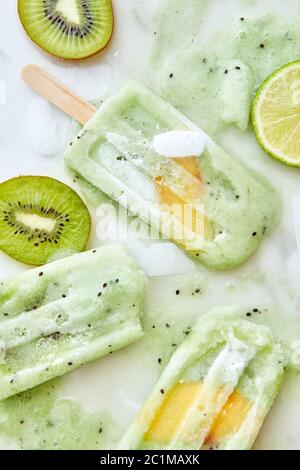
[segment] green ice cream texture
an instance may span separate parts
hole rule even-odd
[[[145,75],[146,83],[156,92],[203,129],[211,136],[218,139],[222,131],[233,125],[244,132],[248,127],[252,102],[256,92],[264,80],[278,68],[285,64],[299,59],[299,49],[300,35],[299,26],[300,10],[297,2],[287,1],[286,10],[290,10],[290,14],[283,14],[282,2],[274,0],[270,3],[257,0],[226,0],[230,14],[223,21],[218,15],[219,0],[162,0],[158,9],[155,22],[154,45],[150,63]],[[207,24],[216,25],[209,34],[207,31]],[[280,5],[281,11],[277,13]]]
[[[213,49],[211,42],[202,42],[197,45],[194,34],[205,21],[205,15],[209,2],[200,0],[168,0],[163,2],[159,13],[156,34],[157,41],[151,63],[151,80],[149,73],[146,82],[151,88],[213,137],[217,136],[222,129],[232,124],[243,130],[247,128],[251,103],[255,91],[264,78],[276,68],[284,63],[298,58],[298,47],[300,36],[298,24],[285,24],[285,20],[266,15],[259,18],[251,18],[245,17],[243,21],[238,17],[233,25],[228,25],[228,32],[220,40],[216,36]],[[262,226],[263,231],[273,226],[276,221],[276,207],[279,203],[277,196],[265,180],[236,161],[211,141],[215,151],[210,155],[208,148],[198,161],[199,166],[203,165],[210,170],[209,175],[218,175],[218,182],[214,187],[223,194],[225,187],[227,195],[223,205],[227,210],[227,202],[233,202],[229,194],[240,195],[231,190],[231,175],[237,175],[235,184],[239,184],[239,175],[247,179],[249,186],[259,187],[260,198],[256,197],[248,219],[247,208],[248,192],[243,193],[243,221],[255,220],[254,213],[255,203],[259,213],[266,212],[266,225]],[[267,412],[279,388],[282,376],[282,366],[284,362],[279,345],[266,340],[269,335],[267,331],[253,330],[253,337],[264,337],[269,345],[255,356],[249,363],[238,383],[238,391],[256,404],[263,418]],[[11,355],[13,367],[18,368],[35,366],[40,360],[52,354],[51,359],[64,354],[69,344],[69,333],[58,335],[56,330],[54,333],[22,346],[17,346],[7,351],[4,341],[0,341],[0,390],[5,392],[1,397],[7,396],[27,387],[25,381],[8,384],[7,377],[14,377],[8,371],[7,361]],[[228,269],[240,263],[243,257],[247,258],[256,248],[260,239],[260,232],[249,241],[248,252],[243,254],[243,239],[236,245],[228,245],[229,260],[218,249],[218,255],[202,253],[200,261],[212,269]],[[153,434],[144,439],[146,428],[150,421],[149,416],[142,426],[140,422],[135,422],[124,437],[120,448],[163,448],[170,443],[158,441]],[[14,290],[7,290],[8,283],[0,287],[1,304],[4,299],[2,288],[9,294],[7,298],[11,302],[15,293],[20,293],[24,283],[30,286],[24,299],[30,301],[30,308],[38,306],[35,301],[40,299],[39,295],[35,299],[36,285],[32,283],[43,268],[38,269],[33,277],[15,278]],[[160,403],[177,380],[176,370],[168,367],[169,377],[164,373],[160,383],[156,388],[148,411],[157,410]],[[219,442],[219,448],[250,448],[254,437],[254,430],[248,422],[242,433],[238,432],[231,438]],[[65,365],[64,358],[60,365],[48,375],[43,371],[28,375],[27,385],[33,386],[52,377],[72,370],[73,365]],[[19,307],[23,301],[23,293],[17,302],[12,302],[12,310],[7,311],[1,308],[0,319],[5,321],[12,317],[18,318],[23,307]],[[188,127],[192,124],[176,112],[174,116],[163,117],[166,124],[162,129],[173,129],[173,123],[180,121],[179,129]],[[65,274],[60,274],[62,288],[51,283],[51,290],[56,302],[66,300],[64,285]],[[199,376],[197,367],[192,364],[190,369],[179,368],[184,380],[195,381]],[[199,369],[202,375],[206,374],[219,349],[208,354]],[[198,341],[204,343],[207,339],[207,348],[214,344],[216,334],[212,331],[206,335],[199,332]],[[218,208],[219,217],[234,221],[234,226],[240,218],[240,213],[233,220],[234,211],[222,214],[222,205],[219,201]],[[11,406],[14,419],[17,395],[2,402],[2,410]],[[95,176],[91,186],[96,197],[104,187]],[[117,101],[115,119],[109,112],[109,119],[117,121],[119,126],[118,116],[126,115],[128,110],[119,108]],[[133,110],[138,130],[141,123],[141,111],[137,105]],[[77,348],[77,339],[82,346],[82,335],[76,332],[76,340],[73,331],[72,336],[74,340],[72,352]],[[198,333],[193,334],[186,340],[192,343],[185,343],[185,348],[194,351],[193,339]],[[182,435],[173,444],[183,449],[187,444]],[[228,309],[224,309],[212,322],[218,328],[222,326],[219,320]],[[240,338],[240,333],[248,346],[252,343],[246,333],[243,337],[238,326],[235,334]],[[91,286],[84,277],[87,271],[83,268],[84,290],[92,291]],[[118,135],[111,136],[115,145],[120,133],[109,127],[110,132]],[[99,356],[112,351],[99,345]],[[239,4],[254,4],[255,0],[239,1]],[[238,314],[227,316],[235,324]],[[251,379],[256,373],[259,380],[256,386]],[[78,300],[73,292],[72,311]],[[114,185],[107,193],[113,196],[116,190]],[[94,334],[89,337],[94,342],[97,332],[93,325]],[[78,148],[77,152],[84,156],[87,150]],[[141,336],[140,327],[137,321],[137,337]],[[31,398],[37,407],[35,390]],[[231,253],[231,246],[237,246],[237,252]],[[69,265],[70,269],[75,274],[77,267]],[[248,226],[247,233],[258,229]],[[83,179],[82,167],[79,163],[79,173]],[[176,355],[176,366],[182,364]],[[130,132],[130,136],[135,139],[136,132]],[[150,111],[147,107],[144,111],[147,116]],[[184,70],[185,81],[180,78]],[[206,327],[204,318],[201,330]],[[126,142],[118,140],[118,145]],[[251,199],[255,191],[250,191]],[[42,447],[43,443],[38,443],[38,448]],[[37,281],[44,280],[42,275]],[[43,291],[40,284],[38,291]],[[227,183],[223,187],[223,179]],[[17,326],[17,334],[21,333]],[[39,348],[35,349],[39,340]],[[77,414],[73,410],[72,417]],[[94,147],[96,153],[97,141]],[[118,157],[124,152],[118,152]],[[237,207],[241,202],[239,197]],[[59,408],[57,414],[62,413]],[[261,393],[257,395],[258,388]],[[41,305],[36,311],[40,311]],[[34,419],[32,425],[36,424]]]
[[[152,143],[155,136],[170,130],[204,132],[173,107],[138,82],[129,82],[115,95],[105,101],[95,115],[83,128],[66,153],[65,158],[67,165],[91,185],[122,205],[148,223],[150,214],[152,226],[163,233],[162,226],[162,212],[156,184],[158,176],[164,181],[174,197],[190,204],[189,195],[194,190],[192,203],[203,205],[209,234],[204,236],[204,240],[200,250],[192,248],[188,243],[178,243],[210,270],[228,270],[240,265],[254,253],[264,235],[273,229],[278,220],[280,201],[272,186],[260,175],[246,167],[226,152],[206,135],[206,148],[202,155],[193,159],[194,169],[200,174],[198,179],[186,168],[173,159],[163,157],[154,151]],[[198,188],[203,188],[202,194],[195,194]]]
[[[126,450],[147,449],[196,450],[247,450],[251,448],[281,386],[286,361],[282,346],[276,341],[268,327],[255,324],[244,318],[238,306],[216,307],[198,320],[191,330],[188,336],[174,353],[155,386],[118,445],[118,449]]]
[[[105,411],[95,409],[89,410],[82,406],[79,401],[71,397],[62,396],[63,379],[55,379],[39,386],[8,398],[0,402],[0,429],[1,437],[5,437],[10,446],[19,450],[89,450],[102,449],[114,440],[113,421]]]
[[[138,339],[143,335],[141,320],[146,279],[144,274],[127,254],[126,249],[122,246],[106,246],[86,252],[74,255],[28,271],[0,284],[0,400],[16,394],[71,371],[88,362],[112,353]]]

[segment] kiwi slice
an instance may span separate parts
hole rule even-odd
[[[113,10],[111,0],[18,0],[18,13],[23,26],[26,32],[36,44],[46,51],[56,56],[67,59],[80,59],[88,57],[95,54],[104,48],[108,43],[111,37],[113,29]]]
[[[89,211],[79,196],[69,187],[53,178],[38,176],[21,176],[6,181],[0,184],[0,249],[16,260],[32,265],[43,265],[60,250],[65,251],[82,251],[85,247],[90,234],[91,222]]]

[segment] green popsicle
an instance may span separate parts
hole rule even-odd
[[[283,375],[285,359],[281,345],[277,343],[268,327],[257,325],[243,318],[238,307],[219,307],[200,319],[193,327],[190,334],[173,355],[157,383],[118,446],[119,449],[164,449],[197,450],[201,449],[246,450],[251,448],[266,416],[270,409],[279,390]]]
[[[229,155],[196,126],[169,104],[138,83],[130,82],[116,95],[107,100],[83,128],[66,153],[66,161],[68,166],[95,187],[139,216],[146,222],[162,232],[165,238],[171,238],[183,248],[211,270],[224,270],[233,268],[243,263],[258,247],[264,235],[276,225],[278,218],[279,198],[269,183],[260,175],[247,168],[236,159]],[[167,158],[154,152],[153,139],[159,134],[173,130],[178,131],[191,131],[202,135],[206,143],[203,155],[184,158]],[[183,216],[180,223],[174,210],[175,206],[183,212],[187,206],[191,211],[188,221]]]
[[[143,335],[140,319],[143,311],[143,303],[146,280],[142,271],[138,268],[122,246],[106,246],[59,260],[39,268],[27,271],[10,280],[1,283],[0,292],[0,400],[66,373],[90,361],[110,353],[134,341]]]

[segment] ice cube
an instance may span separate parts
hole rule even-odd
[[[157,276],[166,276],[171,275],[182,274],[193,271],[195,267],[194,263],[173,243],[155,243],[150,247],[149,252],[149,257],[148,261],[147,274],[154,277]]]
[[[47,101],[42,98],[36,98],[28,105],[28,130],[32,145],[37,152],[42,155],[49,156],[55,155],[59,152],[60,148],[59,138],[57,124],[50,105]]]
[[[294,273],[300,273],[300,254],[298,250],[296,250],[290,255],[287,261],[287,268],[289,272]]]
[[[153,144],[154,148],[157,153],[166,157],[171,157],[175,158],[196,156],[200,156],[203,152],[205,145],[206,141],[206,137],[204,133],[191,131],[170,131],[155,136],[153,140]]]
[[[148,274],[149,256],[149,246],[147,246],[140,240],[128,238],[125,242],[126,243],[129,255],[133,257],[140,267]]]
[[[129,253],[136,261],[149,277],[155,277],[168,276],[187,273],[195,270],[195,265],[175,244],[166,242],[156,243],[148,246],[139,240],[132,240],[128,239],[126,243]]]

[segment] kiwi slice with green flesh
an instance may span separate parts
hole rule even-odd
[[[67,252],[78,252],[84,249],[89,238],[91,226],[91,218],[87,208],[79,196],[68,186],[52,178],[40,176],[21,176],[6,181],[0,184],[0,249],[15,259],[30,265],[41,265],[47,263],[58,251]]]
[[[18,13],[23,26],[26,32],[35,43],[47,52],[59,57],[67,59],[81,59],[94,55],[105,47],[108,43],[111,37],[113,29],[113,10],[111,0],[18,0]]]

